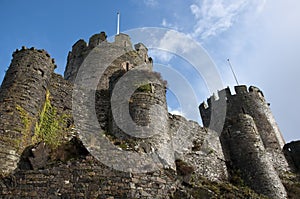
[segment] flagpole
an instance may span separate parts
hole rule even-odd
[[[117,36],[120,32],[120,14],[121,13],[117,12]]]
[[[228,58],[227,60],[228,62],[231,70],[233,74],[235,80],[237,84],[238,85],[239,85],[236,75],[231,64],[230,60]]]

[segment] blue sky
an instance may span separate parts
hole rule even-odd
[[[286,141],[300,139],[298,128],[300,105],[299,101],[300,95],[299,82],[300,66],[300,35],[300,2],[295,0],[225,0],[130,0],[124,1],[119,0],[105,1],[54,0],[50,1],[30,0],[26,1],[8,0],[0,0],[0,22],[1,26],[0,37],[0,80],[10,63],[12,51],[19,49],[23,46],[46,49],[56,61],[58,67],[56,72],[63,74],[68,52],[76,41],[81,38],[87,40],[92,35],[104,30],[110,37],[116,33],[116,12],[121,11],[121,31],[144,27],[161,27],[172,28],[185,34],[201,44],[213,60],[222,78],[224,86],[232,87],[235,83],[226,60],[230,59],[241,84],[254,85],[262,89],[267,99],[271,104],[271,108],[273,112]],[[193,77],[193,73],[186,70],[186,78],[190,80],[199,103],[205,100],[210,95],[201,77]],[[182,73],[188,65],[185,61],[171,56],[166,53],[159,53],[152,51],[155,62],[181,69]],[[192,119],[198,120],[193,112],[185,111],[176,106],[175,100],[170,100],[169,104],[172,112],[181,113]],[[185,100],[190,100],[188,94]]]

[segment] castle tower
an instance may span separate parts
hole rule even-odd
[[[103,58],[111,53],[109,49],[116,48],[124,53],[131,51],[134,51],[138,53],[138,57],[135,61],[139,62],[134,64],[138,65],[148,63],[152,70],[152,58],[148,56],[148,49],[141,43],[134,45],[135,51],[132,47],[132,44],[130,38],[127,34],[121,33],[115,36],[114,42],[110,43],[106,41],[107,36],[105,32],[101,32],[90,37],[88,44],[82,39],[78,40],[72,47],[72,51],[69,52],[67,60],[67,64],[66,68],[64,72],[64,78],[70,82],[74,82],[76,78],[77,73],[80,67],[84,60],[93,49],[101,43],[104,42],[108,45],[107,48],[107,54],[99,55]]]
[[[134,45],[135,49],[138,53],[143,60],[144,58],[144,61],[147,65],[148,63],[148,67],[147,67],[151,72],[153,68],[152,59],[151,57],[148,57],[148,50],[146,46],[142,43],[139,43]]]
[[[69,52],[67,65],[64,74],[64,78],[70,82],[74,83],[79,69],[81,65],[90,53],[97,54],[97,59],[101,65],[102,69],[105,70],[101,77],[99,77],[99,83],[96,89],[95,104],[96,102],[97,115],[101,128],[107,131],[108,123],[109,118],[108,117],[110,106],[110,96],[109,89],[110,87],[109,82],[112,75],[118,71],[123,70],[127,71],[136,66],[140,66],[145,65],[144,69],[147,68],[152,69],[152,62],[150,63],[147,53],[147,48],[141,48],[145,45],[140,44],[134,51],[129,36],[123,33],[115,35],[115,40],[111,43],[106,41],[107,36],[106,36],[105,32],[101,32],[101,33],[93,35],[89,40],[89,45],[82,39],[76,42],[73,46],[71,52]],[[113,60],[107,65],[103,64],[108,60]],[[147,56],[148,60],[145,60],[145,56]]]
[[[118,33],[115,37],[114,45],[115,43],[115,45],[125,49],[128,50],[133,50],[132,48],[132,44],[130,38],[127,34],[121,33],[119,35]]]
[[[134,140],[138,143],[141,150],[150,153],[150,150],[154,150],[154,155],[163,162],[164,166],[174,168],[174,161],[172,149],[171,145],[171,138],[169,134],[168,112],[166,102],[166,86],[157,73],[152,72],[152,59],[147,56],[148,49],[141,43],[135,45],[135,51],[132,47],[132,44],[128,35],[121,33],[115,36],[115,41],[111,43],[104,41],[98,42],[98,36],[92,36],[88,46],[83,40],[79,40],[72,48],[72,52],[69,53],[68,64],[65,73],[65,78],[70,81],[74,82],[80,66],[89,55],[86,53],[92,53],[97,56],[97,60],[101,68],[105,70],[100,78],[96,89],[95,104],[98,120],[102,129],[118,138],[124,138]],[[125,74],[132,74],[132,78],[128,78],[128,82],[122,83],[123,88],[120,93],[127,90],[130,84],[134,84],[138,77],[148,77],[158,83],[154,84],[145,83],[125,101],[119,102],[114,102],[111,97],[115,85]],[[138,138],[134,136],[129,136],[118,126],[123,124],[126,125],[130,122],[127,120],[131,120],[135,125],[139,126],[136,135]],[[117,108],[117,115],[121,117],[124,112],[122,109],[129,106],[130,113],[127,118],[129,118],[118,123],[114,120],[113,115],[110,110],[116,111]],[[125,102],[124,106],[112,106],[112,102],[119,105]],[[149,135],[150,138],[146,137],[138,137],[144,133]],[[117,100],[123,100],[125,96],[121,95]],[[108,60],[112,60],[107,65],[103,64]],[[140,69],[135,70],[136,66]],[[127,101],[130,97],[130,102]]]
[[[33,134],[33,129],[45,100],[46,92],[50,79],[55,67],[54,61],[46,51],[42,50],[37,50],[33,48],[29,49],[22,47],[21,51],[17,50],[13,54],[13,59],[2,83],[0,91],[0,111],[1,115],[0,126],[0,174],[6,174],[14,170],[17,166],[21,153],[27,146],[31,144],[31,137]]]
[[[66,68],[64,72],[64,78],[70,82],[74,82],[76,78],[77,73],[80,67],[84,60],[91,51],[94,48],[102,42],[106,42],[107,37],[105,33],[106,32],[102,32],[98,34],[94,34],[94,35],[90,37],[88,45],[84,40],[81,39],[76,42],[72,47],[72,51],[69,52],[67,60],[67,64]]]
[[[247,87],[242,85],[243,86],[236,86],[235,89],[236,94],[232,95],[228,87],[218,93],[219,98],[225,98],[226,104],[227,105],[225,122],[222,134],[221,135],[221,140],[224,133],[224,130],[232,118],[239,114],[246,114],[250,115],[253,119],[264,145],[264,147],[273,165],[280,174],[285,173],[283,172],[290,169],[282,151],[285,142],[272,114],[269,105],[266,101],[262,92],[258,88],[251,86],[247,91]],[[203,102],[199,107],[204,126],[208,127],[211,117],[212,112],[210,107],[216,105],[222,100],[217,100],[213,97],[208,99],[208,106]],[[217,121],[225,121],[221,119],[217,119]],[[226,146],[225,148],[225,154],[226,152]]]
[[[261,139],[253,119],[250,115],[244,114],[239,114],[232,118],[231,121],[226,124],[229,125],[225,127],[226,133],[223,132],[222,136],[226,143],[229,150],[230,159],[233,167],[234,171],[239,171],[241,173],[236,173],[233,175],[240,175],[240,176],[246,184],[258,193],[263,194],[271,198],[278,199],[288,198],[284,187],[278,175],[271,162],[270,162],[265,150],[264,145]]]
[[[112,86],[118,85],[110,90],[114,92],[111,99],[111,106],[112,112],[110,133],[126,143],[130,143],[134,142],[136,146],[130,146],[128,147],[137,151],[150,154],[159,161],[164,168],[170,168],[175,169],[175,162],[172,141],[169,128],[169,122],[166,98],[166,83],[161,78],[159,74],[145,70],[132,69],[134,70],[128,72],[117,78],[112,77]],[[138,86],[132,95],[124,96],[121,90],[125,90],[129,87],[135,88],[137,84]],[[145,79],[146,79],[153,83],[148,83],[140,84]],[[117,81],[123,81],[120,83]]]

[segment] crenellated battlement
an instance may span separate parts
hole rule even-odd
[[[105,57],[109,56],[108,54],[112,53],[111,50],[113,48],[117,48],[123,51],[125,55],[128,52],[133,51],[137,52],[137,55],[141,58],[142,62],[149,64],[152,71],[152,59],[148,55],[148,50],[143,44],[139,43],[135,45],[135,49],[134,50],[129,35],[122,33],[115,35],[114,42],[107,42],[107,36],[105,32],[101,32],[90,37],[88,43],[82,39],[78,40],[72,47],[72,50],[68,53],[67,64],[64,74],[64,78],[72,83],[74,81],[77,74],[79,68],[85,59],[88,55],[95,47],[100,45],[102,42],[106,42],[108,44],[103,46],[103,48],[107,48],[107,52],[104,52],[101,56]]]
[[[58,67],[57,66],[55,63],[55,59],[53,57],[52,59],[50,55],[46,50],[42,49],[37,49],[34,47],[27,48],[26,46],[22,46],[20,50],[18,49],[15,50],[12,55],[13,59],[16,55],[17,57],[21,52],[23,57],[24,55],[24,53],[41,53],[39,54],[44,55],[49,58],[50,61],[51,59],[51,63],[54,64],[54,69]]]
[[[89,43],[88,47],[92,49],[93,48],[100,44],[101,42],[105,42],[107,38],[107,36],[105,32],[102,32],[98,34],[95,34],[89,38]]]
[[[29,50],[30,51],[42,53],[46,55],[46,56],[50,58],[50,55],[46,50],[42,49],[36,49],[35,47],[27,48],[26,46],[22,46],[20,50],[18,49],[15,50],[12,55],[14,56],[12,57],[14,57],[16,53],[27,51]]]
[[[199,107],[204,127],[213,128],[215,124],[223,127],[219,132],[224,153],[228,161],[232,161],[241,159],[240,153],[234,153],[236,147],[243,146],[253,147],[259,145],[257,144],[250,143],[250,139],[233,139],[233,135],[239,132],[247,132],[244,136],[251,136],[251,128],[256,130],[252,134],[258,137],[256,138],[261,140],[260,144],[265,155],[264,159],[252,160],[252,162],[256,162],[261,161],[266,163],[271,168],[267,168],[271,171],[275,169],[277,173],[282,174],[290,170],[290,168],[282,152],[285,142],[272,114],[269,105],[265,99],[262,91],[258,88],[254,86],[248,87],[244,85],[234,86],[234,94],[228,87],[222,90],[207,99],[207,103],[203,102]],[[246,116],[253,118],[251,122],[247,120],[238,120],[235,118],[239,115]],[[235,164],[242,170],[244,161]],[[258,171],[262,163],[256,165]],[[236,142],[239,142],[238,146],[234,147]],[[254,152],[251,148],[248,153]],[[244,177],[246,182],[249,177]],[[248,171],[245,168],[245,173]]]
[[[213,105],[211,104],[216,104],[221,101],[223,100],[227,100],[225,101],[228,102],[233,98],[242,96],[245,97],[248,95],[256,96],[261,100],[265,101],[263,93],[260,89],[254,86],[250,86],[248,89],[246,85],[238,85],[240,86],[235,86],[234,89],[235,93],[233,95],[229,87],[226,88],[221,90],[216,93],[214,93],[211,97],[207,99],[207,101],[200,104],[199,109],[207,110],[208,109]]]
[[[212,117],[224,117],[222,118],[214,118],[215,120],[227,122],[223,119],[229,119],[240,113],[244,114],[248,114],[253,117],[260,132],[263,140],[267,149],[269,147],[276,149],[282,149],[285,143],[283,138],[275,121],[271,112],[269,105],[265,99],[262,91],[258,88],[254,86],[250,86],[248,89],[246,85],[242,85],[234,87],[235,94],[233,94],[228,87],[218,92],[216,97],[215,95],[207,99],[207,103],[203,102],[199,107],[200,112],[203,122],[203,126],[209,127]],[[226,114],[221,115],[216,114],[220,112],[226,108]]]

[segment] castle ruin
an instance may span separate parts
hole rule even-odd
[[[64,77],[53,72],[56,66],[54,61],[46,51],[23,47],[13,53],[13,59],[2,83],[0,91],[0,198],[173,198],[217,198],[230,195],[236,198],[292,198],[290,193],[300,167],[299,154],[300,142],[292,142],[286,145],[284,140],[261,90],[255,87],[237,86],[233,95],[228,87],[218,92],[217,97],[211,96],[206,103],[200,104],[199,109],[203,122],[203,127],[196,122],[188,120],[181,116],[168,114],[166,98],[166,83],[159,74],[153,71],[152,58],[148,57],[147,48],[141,42],[133,46],[128,35],[121,33],[115,36],[115,41],[111,43],[106,40],[106,34],[102,32],[92,36],[87,44],[82,38],[74,44],[68,55]],[[99,127],[99,135],[103,136],[110,144],[120,151],[155,159],[157,169],[147,172],[121,171],[99,161],[98,154],[106,149],[91,135],[83,135],[84,131],[93,130],[82,114],[77,119],[81,121],[79,126],[74,115],[72,100],[84,101],[91,98]],[[102,77],[91,77],[92,71],[81,71],[80,67],[85,64],[89,66],[86,59],[92,54],[97,57],[97,62],[103,71]],[[83,81],[93,78],[99,78],[97,85],[81,95],[73,95],[81,79]],[[135,82],[140,76],[147,77],[150,81],[137,86],[130,96],[125,97],[122,92],[113,92],[117,89],[124,90],[130,85],[133,87],[140,82]],[[225,120],[221,131],[211,128],[212,116],[216,122]],[[225,118],[214,108],[223,103],[227,104]],[[126,159],[117,159],[120,168],[126,167]],[[84,107],[76,107],[78,113],[85,113]],[[108,159],[120,158],[112,154]],[[143,160],[134,164],[144,164]],[[127,120],[129,114],[132,124]],[[128,134],[127,127],[133,134]],[[153,136],[143,137],[144,134]],[[121,85],[120,78],[124,81]]]

